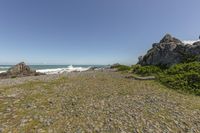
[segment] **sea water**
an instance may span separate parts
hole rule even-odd
[[[86,71],[92,67],[95,67],[100,68],[105,67],[102,65],[29,65],[32,70],[36,70],[38,72],[49,74],[57,74],[65,72],[80,71],[78,72]],[[10,68],[13,66],[11,65],[0,65],[0,73],[5,72]]]

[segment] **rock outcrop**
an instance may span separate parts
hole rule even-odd
[[[174,64],[180,63],[185,61],[190,60],[200,61],[200,42],[196,42],[191,45],[189,44],[185,44],[178,39],[173,37],[169,34],[168,34],[164,36],[159,43],[155,43],[153,44],[151,49],[148,51],[146,55],[142,56],[139,57],[139,61],[138,64],[145,65],[159,65],[168,67]]]
[[[33,76],[44,75],[43,73],[39,73],[34,70],[31,70],[29,66],[28,66],[23,62],[21,62],[14,66],[9,69],[8,70],[6,73],[2,73],[0,74],[0,78],[9,78],[20,77],[29,76]]]

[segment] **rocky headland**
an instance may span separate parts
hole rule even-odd
[[[200,61],[200,41],[198,41],[192,44],[186,44],[184,43],[180,40],[176,38],[171,36],[170,34],[166,34],[160,41],[159,43],[155,43],[153,44],[151,49],[143,56],[141,56],[140,55],[138,64],[140,64],[144,66],[147,65],[151,65],[164,66],[168,67],[172,65],[184,62],[191,61]]]

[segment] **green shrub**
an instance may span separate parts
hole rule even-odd
[[[192,62],[199,61],[200,57],[200,55],[193,55],[185,53],[182,53],[183,58],[182,63],[188,63]]]
[[[117,69],[119,71],[130,71],[131,67],[129,66],[123,65],[116,63],[118,64],[114,64],[109,68],[113,69]]]
[[[166,70],[162,73],[159,74],[159,81],[165,85],[170,87],[171,88],[179,90],[183,90],[189,92],[196,93],[194,94],[200,95],[200,62],[190,62],[192,63],[188,63],[178,64],[173,66]]]
[[[132,68],[132,72],[139,75],[146,76],[156,75],[161,72],[162,72],[162,69],[158,68],[160,67],[154,66],[145,66],[137,65],[133,65]]]
[[[152,75],[157,77],[156,79],[163,84],[173,89],[180,90],[182,90],[186,92],[193,93],[197,95],[200,95],[200,62],[190,62],[188,63],[183,63],[172,66],[171,67],[167,69],[167,68],[164,69],[157,66],[149,66],[133,65],[131,68],[132,72],[139,75],[144,76],[150,76]]]
[[[124,65],[120,65],[117,67],[118,71],[129,71],[131,68],[132,67]]]

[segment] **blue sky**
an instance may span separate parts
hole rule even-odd
[[[0,46],[1,50],[0,55],[0,64],[13,64],[22,61],[32,64],[111,64],[117,62],[125,64],[135,64],[139,55],[145,54],[147,50],[151,47],[152,43],[157,42],[167,33],[169,33],[183,40],[188,40],[197,39],[200,33],[200,1],[198,0],[115,0],[0,0]]]

